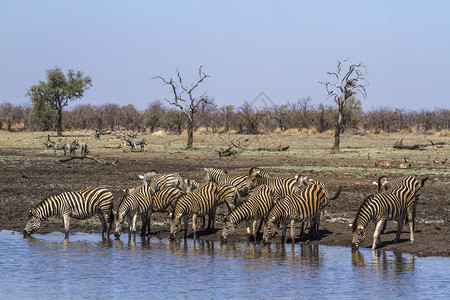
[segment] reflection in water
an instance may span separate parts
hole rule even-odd
[[[265,298],[275,295],[280,298],[347,298],[356,295],[360,298],[415,298],[419,295],[425,298],[445,297],[448,293],[447,283],[450,279],[448,258],[417,258],[412,255],[380,250],[362,249],[350,252],[348,248],[322,246],[314,243],[296,244],[274,243],[266,245],[251,242],[237,243],[182,239],[171,240],[146,237],[122,235],[121,239],[102,240],[101,234],[73,234],[70,240],[64,240],[64,234],[36,235],[25,240],[22,236],[0,231],[0,265],[3,271],[0,299],[9,298],[122,298],[227,298]]]
[[[393,271],[398,274],[402,274],[414,271],[415,256],[412,254],[403,254],[397,251],[391,252],[384,251],[379,249],[370,251],[372,252],[372,260],[367,262],[364,256],[368,253],[363,253],[359,250],[352,250],[352,265],[361,268],[365,268],[368,266],[372,268],[372,270],[379,272]]]

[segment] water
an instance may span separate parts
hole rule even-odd
[[[380,250],[362,249],[353,252],[348,248],[316,245],[282,244],[263,245],[250,243],[244,244],[222,244],[215,242],[180,240],[172,241],[154,238],[142,240],[139,236],[129,240],[127,234],[119,240],[102,241],[100,234],[88,234],[78,233],[70,236],[70,241],[64,241],[63,233],[55,233],[24,239],[20,233],[8,231],[0,231],[0,299],[61,298],[79,299],[90,298],[102,299],[135,298],[153,299],[244,298],[349,298],[424,298],[446,298],[450,292],[450,259],[441,257],[419,257]]]

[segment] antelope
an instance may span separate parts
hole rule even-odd
[[[405,169],[410,168],[411,168],[411,163],[408,158],[404,157],[405,162],[399,164],[399,168]]]
[[[385,161],[379,161],[375,163],[375,167],[383,168],[387,168],[391,167],[391,164],[389,162]]]

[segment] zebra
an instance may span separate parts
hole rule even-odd
[[[171,187],[165,187],[154,193],[150,188],[151,200],[152,204],[148,210],[148,214],[144,224],[141,226],[144,228],[143,235],[145,235],[147,229],[147,234],[150,234],[150,224],[151,216],[153,212],[166,212],[169,208],[173,210],[173,207],[176,202],[183,194],[179,189]]]
[[[298,176],[286,178],[282,177],[269,177],[265,176],[261,169],[257,168],[252,168],[249,173],[247,177],[244,189],[246,193],[247,192],[262,184],[267,185],[274,189],[282,198],[293,193],[296,189],[299,183],[299,178]]]
[[[396,219],[398,226],[397,233],[394,242],[399,240],[405,218],[408,216],[408,222],[410,229],[410,242],[414,243],[414,237],[412,211],[415,196],[428,178],[422,179],[420,182],[412,177],[408,176],[402,180],[402,184],[397,188],[387,191],[366,197],[359,209],[352,225],[353,238],[352,239],[352,249],[358,249],[359,245],[365,238],[364,231],[370,221],[374,221],[376,228],[374,232],[374,237],[372,249],[377,248],[381,242],[380,232],[386,220]]]
[[[415,196],[413,199],[413,203],[407,207],[411,207],[412,213],[413,231],[415,231],[415,224],[416,210],[420,196],[420,189],[424,184],[428,177],[423,178],[420,182],[412,176],[407,176],[401,179],[389,181],[387,176],[380,176],[377,181],[372,181],[373,184],[377,185],[377,191],[379,192],[391,190],[399,187],[402,185],[404,185],[411,189],[415,191]],[[382,229],[381,228],[381,233],[384,233],[386,226],[385,222]],[[407,214],[405,221],[408,221],[408,216]]]
[[[79,143],[80,149],[80,155],[84,156],[88,155],[90,151],[89,150],[88,146],[85,142],[81,142]]]
[[[76,148],[80,146],[79,145],[78,140],[74,140],[72,143],[68,144],[69,154],[71,155],[75,155]]]
[[[113,196],[111,192],[105,188],[87,188],[82,190],[71,192],[66,192],[48,197],[42,201],[29,212],[28,221],[23,231],[25,237],[29,236],[40,229],[41,221],[53,216],[62,217],[63,225],[65,232],[65,238],[69,239],[69,233],[70,217],[77,219],[87,219],[97,214],[102,224],[103,229],[102,234],[103,239],[109,238],[112,219]]]
[[[125,152],[125,148],[128,146],[132,147],[131,148],[131,151],[136,150],[136,146],[139,145],[141,146],[139,151],[142,152],[144,151],[144,145],[147,145],[144,138],[135,138],[125,137],[125,139],[123,145],[123,152]]]
[[[253,237],[256,242],[257,233],[256,226],[258,219],[264,219],[276,201],[280,201],[281,197],[277,191],[266,185],[260,185],[251,194],[248,200],[242,202],[238,205],[225,217],[224,221],[225,225],[222,232],[221,241],[225,242],[232,233],[234,233],[235,229],[240,222],[245,221],[250,239]],[[250,230],[250,221],[252,221],[252,230]]]
[[[164,187],[172,187],[177,188],[186,193],[187,186],[191,183],[188,181],[184,181],[179,174],[173,173],[175,174],[169,173],[159,173],[153,169],[152,171],[148,172],[143,175],[139,175],[139,178],[143,180],[143,185],[148,185],[155,191],[157,191]]]
[[[227,184],[231,184],[236,187],[239,193],[243,196],[247,194],[243,189],[246,183],[248,175],[231,175],[225,170],[217,168],[209,167],[211,168],[204,168],[205,173],[205,177],[204,181],[208,182],[209,181],[213,182],[219,185]],[[272,177],[269,173],[261,169],[255,167],[251,170],[259,170],[262,177]]]
[[[338,198],[342,190],[342,186],[339,187],[337,192],[334,197],[329,197],[328,192],[325,187],[323,182],[319,181],[311,181],[310,183],[304,186],[294,193],[285,197],[280,201],[275,204],[268,214],[264,222],[262,243],[269,243],[275,234],[275,225],[280,223],[283,225],[282,236],[282,242],[284,243],[286,235],[287,225],[290,220],[291,241],[295,242],[295,231],[294,222],[298,221],[302,222],[302,236],[304,229],[303,224],[309,221],[311,222],[311,231],[316,238],[319,238],[319,233],[318,229],[320,221],[320,213],[328,204],[330,200],[334,200]]]
[[[141,236],[145,235],[145,231],[147,222],[147,214],[152,205],[151,189],[148,185],[144,185],[137,188],[129,189],[125,190],[126,194],[122,199],[119,205],[117,212],[113,211],[115,218],[115,229],[114,234],[116,238],[119,238],[123,227],[123,223],[125,218],[127,218],[129,228],[129,232],[135,234],[136,230],[137,216],[141,214],[142,221]]]
[[[180,231],[181,219],[184,218],[184,238],[187,238],[188,221],[188,217],[192,215],[192,225],[194,237],[194,241],[196,238],[197,225],[196,223],[197,217],[202,217],[215,212],[215,210],[219,203],[218,198],[219,188],[215,183],[209,182],[189,193],[183,196],[176,202],[171,216],[170,227],[170,238],[175,239],[177,232]]]

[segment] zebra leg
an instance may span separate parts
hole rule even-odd
[[[106,222],[105,217],[103,213],[99,213],[98,216],[99,219],[102,225],[102,239],[104,240],[108,237],[109,239],[109,223]],[[107,234],[108,231],[108,236]]]
[[[137,230],[136,228],[137,218],[137,213],[133,215],[132,220],[131,232],[135,235]]]
[[[147,219],[147,235],[150,235],[151,233],[150,228],[150,224],[152,212],[149,212]]]
[[[142,223],[141,234],[139,235],[144,236],[145,236],[147,227],[147,214],[143,213],[141,216]]]
[[[193,215],[192,224],[193,232],[194,236],[194,240],[196,240],[196,232],[197,228],[196,224],[197,218],[197,214],[194,213]]]
[[[414,241],[414,209],[412,209],[412,210],[408,212],[408,221],[410,232],[410,242],[413,243]]]
[[[65,239],[68,239],[69,237],[69,232],[70,220],[70,216],[68,214],[64,214],[63,217],[63,223],[65,234]]]
[[[373,242],[372,249],[376,249],[381,243],[381,240],[380,233],[384,223],[386,222],[384,221],[386,220],[382,219],[377,222],[373,237]]]
[[[184,239],[188,238],[187,237],[188,225],[188,220],[187,216],[185,217],[184,218]]]
[[[259,224],[257,231],[257,233],[259,233],[262,227],[264,220],[264,218],[262,218]]]
[[[402,230],[405,216],[404,215],[400,217],[397,220],[397,225],[398,225],[396,237],[395,236],[394,242],[398,242],[400,239],[400,237]]]
[[[256,231],[257,219],[254,219],[252,226],[252,230],[253,234],[254,242],[256,242],[256,233],[257,235]]]
[[[282,232],[282,242],[284,245],[285,241],[287,228],[287,223],[283,223]]]
[[[295,222],[293,218],[290,222],[291,239],[291,243],[293,243],[294,245],[295,241]]]

